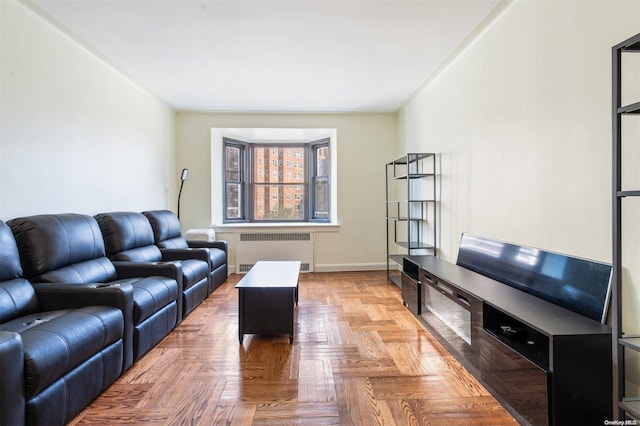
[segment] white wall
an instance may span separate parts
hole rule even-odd
[[[1,23],[0,78],[0,219],[43,213],[66,212],[95,213],[114,210],[141,210],[167,207],[174,198],[178,179],[175,175],[174,112],[167,105],[136,85],[21,3],[10,0],[1,0],[0,5]]]
[[[439,76],[422,89],[400,112],[400,150],[433,151],[441,153],[443,258],[456,259],[459,235],[466,231],[609,262],[611,254],[611,47],[640,30],[640,2],[620,1],[519,1],[514,3],[466,50]]]
[[[176,118],[176,127],[179,168],[190,168],[189,178],[184,187],[181,202],[181,220],[185,229],[208,227],[211,223],[211,154],[211,134],[211,128],[337,128],[338,150],[338,214],[339,230],[334,232],[319,232],[315,234],[315,265],[323,270],[338,269],[350,270],[386,268],[385,197],[384,165],[396,156],[397,140],[397,119],[395,114],[239,114],[179,112]],[[217,232],[217,238],[233,242],[233,235]]]
[[[612,243],[611,207],[612,191],[611,124],[611,47],[640,32],[640,1],[515,1],[455,60],[436,78],[423,87],[399,113],[400,149],[441,152],[442,189],[441,194],[443,257],[455,261],[461,232],[467,232],[611,263]],[[625,332],[640,333],[640,267],[640,238],[626,235],[627,269],[624,286]],[[639,66],[634,73],[626,76],[626,81],[634,85],[635,101],[640,100]],[[637,143],[640,130],[637,117],[634,123],[625,123],[628,138]],[[636,176],[638,154],[626,161]],[[630,189],[639,189],[640,181],[637,177]]]

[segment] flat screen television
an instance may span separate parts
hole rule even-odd
[[[611,287],[612,265],[542,250],[525,246],[521,246],[464,233],[462,234],[457,261],[458,265],[533,295],[602,323],[606,322]]]

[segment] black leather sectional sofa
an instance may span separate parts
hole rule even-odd
[[[192,248],[181,238],[179,221],[172,212],[163,210],[142,213],[120,212],[91,216],[79,214],[52,214],[16,218],[0,224],[0,425],[61,425],[67,423],[112,383],[138,359],[159,342],[190,312],[227,278],[227,247],[224,241],[197,243],[198,248]],[[160,247],[169,234],[174,248]]]

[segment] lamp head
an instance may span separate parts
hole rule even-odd
[[[189,170],[187,168],[183,168],[185,169],[182,169],[181,176],[180,178],[183,182],[187,180]]]

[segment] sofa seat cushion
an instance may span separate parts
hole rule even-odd
[[[152,276],[141,278],[127,278],[114,281],[110,284],[130,284],[133,288],[134,310],[133,320],[134,324],[138,324],[145,320],[165,306],[174,301],[179,300],[178,291],[178,286],[175,280],[166,277],[158,276]]]
[[[226,254],[223,250],[216,248],[208,248],[210,255],[210,260],[212,267],[212,271],[222,266],[226,266],[227,258]]]
[[[28,400],[105,348],[122,339],[124,324],[123,316],[119,309],[106,306],[90,306],[77,309],[62,310],[31,314],[5,323],[0,324],[0,330],[20,333],[24,346],[25,391]]]
[[[187,259],[182,261],[181,262],[182,266],[183,278],[183,285],[185,289],[190,287],[204,279],[207,279],[209,271],[208,264],[204,261],[192,259]]]

